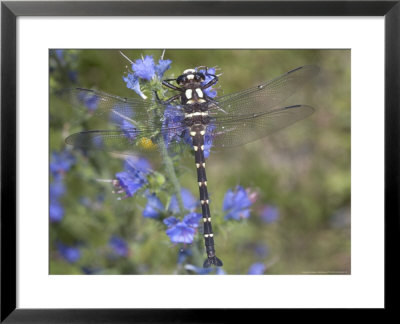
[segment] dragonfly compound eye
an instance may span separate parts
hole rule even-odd
[[[179,76],[176,80],[176,81],[178,85],[182,85],[187,82],[187,78],[186,75],[183,75]]]

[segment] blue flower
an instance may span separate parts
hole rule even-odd
[[[50,185],[49,194],[50,192],[50,200],[53,201],[59,199],[65,192],[65,188],[64,184],[62,180],[58,178],[55,179]]]
[[[229,189],[225,195],[223,205],[223,209],[226,213],[225,220],[232,219],[239,220],[244,218],[248,218],[250,215],[250,208],[253,203],[248,192],[241,186],[237,186],[235,191]]]
[[[137,76],[132,73],[128,73],[127,76],[123,76],[123,80],[125,81],[127,88],[134,90],[138,95],[144,99],[147,99],[147,96],[141,91],[140,86],[139,79]]]
[[[172,62],[171,60],[166,60],[160,59],[156,66],[152,56],[147,55],[143,58],[139,59],[132,63],[132,72],[123,77],[123,79],[126,83],[128,88],[132,89],[144,99],[148,99],[141,90],[140,85],[140,80],[150,81],[157,75],[160,79],[168,68],[169,69]]]
[[[189,211],[193,211],[198,205],[198,201],[196,197],[194,197],[190,191],[188,189],[182,188],[181,191],[181,196],[184,208]],[[171,199],[170,204],[168,208],[168,210],[174,214],[178,214],[180,212],[179,207],[178,201],[176,195],[173,195]]]
[[[67,261],[71,263],[75,263],[76,262],[80,259],[81,255],[81,251],[76,247],[67,246],[61,243],[57,243],[58,251],[63,258]]]
[[[172,142],[180,142],[182,139],[182,135],[185,130],[186,129],[181,127],[184,116],[180,107],[176,106],[168,105],[165,109],[163,115],[163,120],[162,129],[168,129],[168,132],[163,132],[163,137],[165,144],[168,149],[168,145]]]
[[[77,98],[81,104],[85,105],[88,109],[91,113],[92,112],[98,108],[99,100],[100,100],[98,96],[95,94],[91,92],[84,92],[82,91],[77,93]]]
[[[262,263],[259,262],[252,264],[249,269],[248,272],[249,275],[259,275],[263,274],[266,269],[266,266]]]
[[[138,173],[134,174],[124,171],[123,171],[116,174],[116,179],[118,180],[117,185],[118,189],[119,187],[126,193],[126,197],[131,197],[141,188],[147,183],[147,179],[143,177],[139,174]]]
[[[197,228],[199,225],[199,221],[202,217],[202,215],[198,213],[193,212],[188,214],[183,218],[183,221],[186,225],[191,227],[193,228]]]
[[[203,91],[208,97],[213,98],[217,96],[217,92],[213,87],[209,87],[209,88],[203,90]],[[206,75],[205,76],[205,81],[200,85],[204,85],[211,81],[214,77]],[[210,75],[211,74],[215,75],[216,71],[215,68],[208,68],[207,71]],[[203,69],[198,72],[205,73],[205,71]]]
[[[164,224],[168,226],[166,227],[170,227],[174,226],[179,223],[179,219],[176,218],[172,216],[170,217],[169,217],[163,220]]]
[[[191,244],[193,241],[195,233],[195,229],[192,228],[188,226],[183,222],[179,222],[173,227],[167,230],[166,233],[169,236],[172,243],[184,243]]]
[[[264,222],[269,223],[271,223],[277,220],[279,216],[279,210],[277,207],[269,205],[266,205],[261,212],[261,218]]]
[[[155,65],[153,57],[151,56],[146,55],[144,58],[136,60],[132,65],[132,69],[137,77],[148,81],[152,79],[154,77],[155,73]]]
[[[158,63],[159,64],[155,66],[156,75],[157,74],[159,78],[162,78],[165,72],[165,71],[169,69],[172,62],[171,60],[164,60],[160,59]]]
[[[115,254],[119,256],[126,257],[129,255],[129,247],[125,240],[116,236],[114,236],[110,239],[109,244]]]
[[[162,203],[159,199],[155,194],[153,194],[147,196],[147,203],[142,213],[145,218],[151,218],[155,219],[159,217],[164,209],[164,207]]]
[[[62,219],[64,215],[64,209],[60,202],[57,200],[50,200],[49,209],[49,213],[50,221],[53,222],[60,222]]]
[[[179,220],[172,216],[164,220],[164,223],[169,227],[166,231],[166,234],[169,236],[172,243],[181,243],[192,244],[198,223],[201,218],[201,214],[194,213],[190,213],[184,217],[182,221]]]
[[[49,194],[49,198],[50,202],[49,207],[49,213],[50,221],[53,222],[57,222],[61,221],[64,215],[64,209],[62,205],[59,201],[59,199],[65,192],[65,187],[61,179],[60,178],[56,178],[50,185]]]
[[[61,152],[52,152],[50,164],[50,171],[53,176],[58,177],[59,177],[65,174],[71,167],[75,162],[75,160],[74,156],[67,151],[63,151]]]
[[[116,180],[115,186],[118,192],[125,192],[127,197],[131,197],[148,182],[147,179],[147,175],[151,169],[150,163],[146,159],[142,158],[136,158],[130,157],[126,159],[124,166],[125,170],[116,174]]]

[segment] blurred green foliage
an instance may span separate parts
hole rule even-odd
[[[309,118],[266,138],[235,149],[212,153],[207,161],[207,175],[217,254],[224,262],[224,271],[228,274],[246,274],[252,263],[261,262],[266,265],[265,274],[350,273],[350,50],[167,50],[163,58],[172,60],[172,67],[165,73],[166,78],[176,77],[185,69],[203,65],[220,67],[219,95],[235,92],[274,78],[296,67],[309,64],[321,67],[320,75],[302,91],[288,99],[287,104],[309,104],[317,111]],[[147,200],[140,196],[118,200],[111,183],[98,181],[98,179],[112,180],[123,167],[123,157],[100,151],[93,151],[84,155],[75,151],[76,162],[64,176],[65,193],[60,199],[65,212],[62,221],[50,223],[50,274],[76,274],[89,273],[112,274],[177,274],[192,273],[177,263],[179,246],[173,246],[165,232],[165,224],[141,216]],[[130,64],[117,50],[64,50],[69,58],[64,62],[57,61],[53,53],[50,63],[50,152],[65,150],[64,140],[69,134],[88,129],[107,129],[107,125],[78,113],[54,94],[54,90],[76,86],[103,91],[125,97],[138,97],[121,79]],[[257,192],[258,198],[249,219],[238,222],[223,220],[222,204],[225,192],[239,185]],[[182,186],[188,188],[197,196],[198,192],[193,156],[183,156],[179,173]],[[108,242],[113,235],[123,238],[129,246],[129,256],[115,256]],[[205,255],[202,235],[197,234],[193,246],[194,255],[187,261],[200,267]],[[58,242],[79,248],[81,257],[75,262],[68,262],[58,250]],[[157,62],[163,50],[121,50],[131,61],[146,55],[153,55]],[[264,205],[276,206],[279,211],[279,218],[270,224],[262,221],[260,214]],[[152,161],[154,169],[161,172],[159,162]],[[75,74],[68,78],[71,68]]]

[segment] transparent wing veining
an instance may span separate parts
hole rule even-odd
[[[129,98],[125,98],[99,91],[89,89],[75,88],[75,89],[62,90],[61,96],[71,103],[75,109],[86,112],[90,112],[95,116],[113,124],[120,125],[124,120],[138,126],[143,124],[148,125],[157,125],[161,119],[156,113],[163,110],[164,106],[152,100],[148,100]]]
[[[283,75],[263,84],[242,91],[216,98],[219,109],[213,109],[209,112],[216,120],[227,121],[235,120],[243,115],[248,115],[253,113],[268,112],[304,86],[311,79],[318,74],[319,68],[315,66],[303,66],[288,72]]]
[[[212,143],[212,148],[217,148],[232,147],[245,144],[267,136],[300,120],[309,116],[314,112],[314,108],[304,105],[293,105],[268,111],[268,112],[250,114],[236,119],[226,120],[222,123],[218,120],[212,120],[210,124],[211,126],[207,133]]]
[[[169,153],[179,153],[191,149],[191,141],[186,127],[180,126],[178,127],[169,127],[157,131],[152,128],[142,129],[133,129],[135,128],[120,130],[100,130],[86,131],[73,134],[66,138],[65,142],[77,148],[86,149],[93,149],[126,154],[138,152],[145,153],[159,152],[163,144]]]
[[[66,139],[66,143],[83,149],[100,149],[113,152],[125,153],[140,152],[155,152],[165,145],[170,153],[178,153],[191,149],[192,144],[187,127],[183,124],[184,110],[178,105],[174,106],[161,104],[150,100],[146,101],[141,99],[129,99],[94,90],[77,88],[69,90],[70,101],[76,106],[92,111],[94,115],[112,123],[118,127],[114,130],[98,130],[82,132],[71,135]],[[312,66],[303,66],[287,73],[267,83],[232,94],[217,98],[215,103],[210,103],[209,110],[211,121],[207,128],[205,139],[214,148],[220,148],[238,146],[259,139],[287,126],[312,114],[314,108],[303,105],[296,105],[279,108],[275,107],[298,90],[318,73],[318,67]]]

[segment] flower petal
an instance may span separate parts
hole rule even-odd
[[[155,70],[159,78],[162,78],[165,72],[165,71],[169,69],[172,62],[171,60],[164,60],[160,59],[156,67],[155,66]]]
[[[154,218],[154,219],[159,217],[164,208],[163,204],[155,194],[151,195],[148,195],[148,199],[145,208],[142,213],[144,217],[149,218]]]
[[[191,244],[193,241],[195,233],[195,229],[186,225],[185,223],[181,222],[179,222],[179,223],[172,227],[166,230],[166,234],[169,236],[172,243],[182,243]]]
[[[146,56],[142,59],[139,59],[135,61],[132,65],[132,69],[135,73],[136,76],[140,78],[148,81],[152,79],[154,77],[155,73],[155,65],[154,60],[152,56]]]
[[[127,76],[124,76],[123,79],[126,83],[126,85],[128,88],[133,90],[140,96],[144,99],[147,99],[147,96],[141,91],[139,82],[139,78],[135,75],[131,73],[128,73]]]

